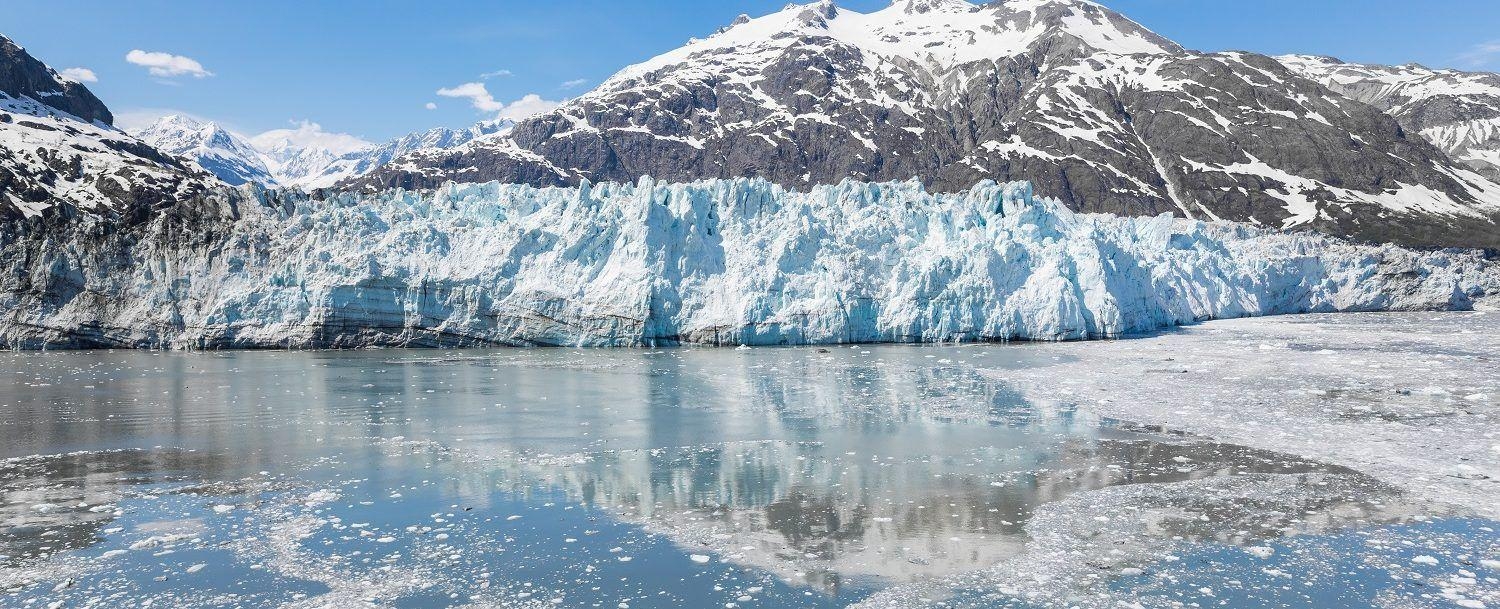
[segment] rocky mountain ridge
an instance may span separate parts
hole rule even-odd
[[[1295,71],[1343,95],[1378,107],[1395,117],[1407,131],[1419,134],[1455,159],[1493,180],[1500,180],[1500,74],[1451,70],[1435,70],[1419,65],[1385,66],[1344,62],[1335,58],[1287,54],[1276,59]]]
[[[979,6],[960,0],[899,0],[884,10],[863,14],[821,0],[757,18],[742,17],[714,35],[624,69],[594,90],[546,114],[520,121],[508,135],[441,151],[416,152],[344,185],[364,189],[435,187],[445,182],[499,181],[546,185],[633,180],[644,175],[674,181],[755,176],[800,189],[849,179],[878,181],[916,177],[938,191],[960,191],[981,180],[1028,180],[1077,211],[1229,220],[1282,228],[1309,228],[1362,239],[1420,245],[1500,246],[1500,187],[1370,104],[1345,96],[1263,54],[1192,52],[1088,0],[1007,0]]]

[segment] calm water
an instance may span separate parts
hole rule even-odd
[[[1047,531],[1110,516],[1110,504],[1068,517],[1065,507],[1127,492],[1257,480],[1298,481],[1293,491],[1225,506],[1190,494],[1168,501],[1193,516],[1158,524],[1143,537],[1199,552],[1170,565],[1209,565],[1164,580],[1157,571],[1101,570],[1111,587],[1206,606],[1222,581],[1273,580],[1253,558],[1298,532],[1321,552],[1351,557],[1349,530],[1418,540],[1457,530],[1460,539],[1439,549],[1475,561],[1499,540],[1486,522],[1449,519],[1355,472],[1290,456],[1131,427],[1067,408],[1035,406],[975,370],[1045,366],[1053,360],[1025,346],[629,351],[544,350],[185,353],[102,352],[6,354],[0,357],[0,563],[0,606],[154,606],[843,607],[911,586],[923,592],[902,603],[1000,607],[1050,603],[971,578],[1025,560],[1048,561]],[[1366,585],[1370,593],[1341,597],[1289,595],[1265,606],[1362,606],[1394,585],[1351,571],[1322,580],[1331,590]],[[1102,553],[1151,553],[1139,534]]]

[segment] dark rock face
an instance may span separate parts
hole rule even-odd
[[[507,181],[541,185],[633,180],[644,175],[673,181],[754,176],[799,189],[846,179],[878,181],[919,178],[936,191],[959,191],[983,179],[1030,181],[1076,210],[1136,215],[1170,212],[1193,218],[1241,221],[1276,227],[1305,227],[1363,239],[1423,246],[1500,246],[1494,215],[1500,208],[1500,186],[1454,172],[1461,165],[1379,109],[1330,90],[1268,57],[1246,53],[1192,53],[1099,6],[1078,0],[974,6],[960,0],[903,0],[883,11],[861,16],[821,2],[745,22],[623,72],[557,111],[520,122],[511,135],[447,151],[407,156],[349,186],[431,188],[447,181]]]
[[[97,121],[107,125],[113,124],[113,116],[105,105],[84,85],[61,78],[55,71],[33,57],[7,37],[0,35],[0,91],[14,97],[25,96],[89,122]]]

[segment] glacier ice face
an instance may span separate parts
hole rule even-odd
[[[183,348],[486,345],[818,344],[887,341],[1061,340],[1117,336],[1206,319],[1303,312],[1465,308],[1500,289],[1500,273],[1479,253],[1357,245],[1329,237],[1175,219],[1076,214],[1055,201],[1034,196],[1028,183],[982,183],[961,194],[929,195],[918,182],[821,186],[803,194],[747,178],[666,185],[643,178],[638,184],[545,188],[500,183],[452,185],[428,193],[342,194],[320,199],[247,187],[228,197],[161,212],[130,228],[87,216],[45,227],[40,220],[7,228],[0,244],[0,301],[10,314],[0,325],[0,337],[15,347],[150,346]]]

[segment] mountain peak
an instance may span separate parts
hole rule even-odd
[[[264,160],[258,151],[245,140],[216,123],[180,114],[162,116],[151,125],[132,134],[163,152],[193,161],[228,184],[237,185],[253,182],[268,186],[277,185]]]
[[[740,18],[714,34],[620,71],[600,88],[607,91],[664,68],[710,57],[713,63],[742,68],[747,72],[775,61],[782,53],[801,45],[813,50],[830,42],[857,50],[868,59],[895,59],[942,72],[976,61],[994,61],[1022,55],[1043,47],[1059,52],[1080,53],[1155,54],[1183,52],[1181,46],[1090,0],[1005,0],[980,6],[964,0],[896,0],[884,9],[863,13],[839,7],[829,0],[786,6],[783,10],[756,18]],[[1042,44],[1065,37],[1066,44]]]
[[[61,77],[55,70],[28,54],[25,49],[4,35],[0,35],[0,93],[16,98],[24,97],[87,122],[96,122],[108,125],[113,124],[113,116],[107,107],[83,84]]]

